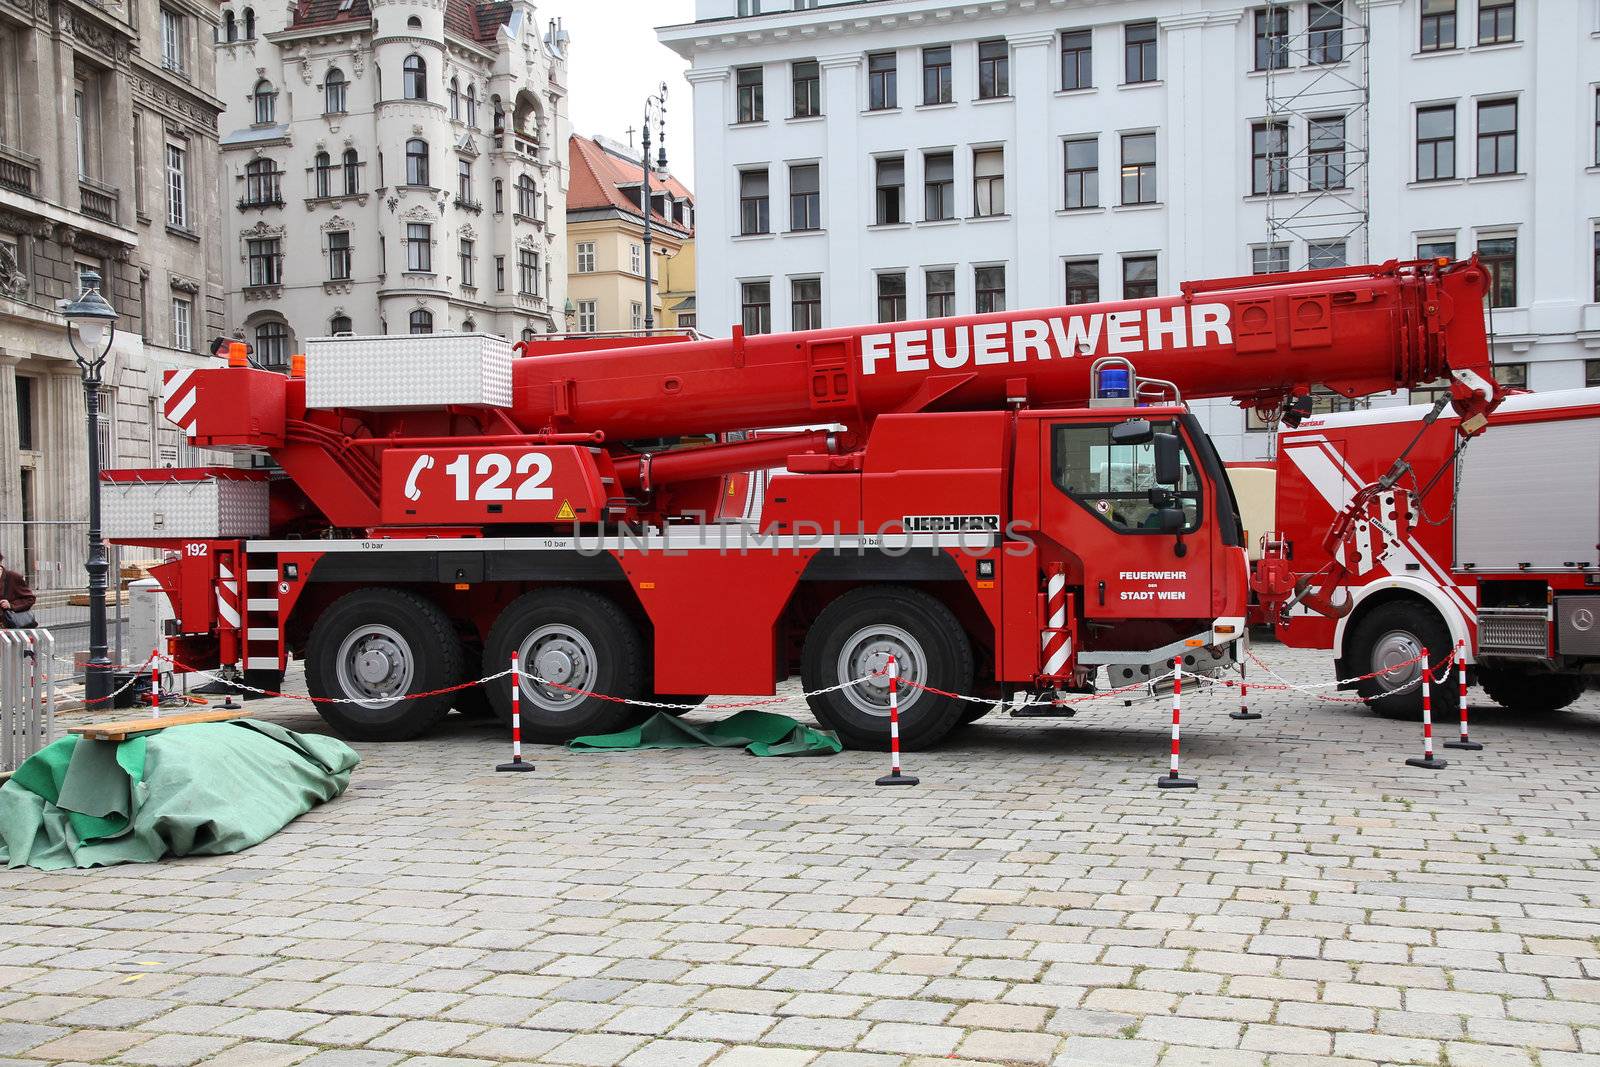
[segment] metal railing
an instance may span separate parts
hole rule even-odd
[[[84,566],[87,558],[87,523],[83,521],[0,520],[0,552],[4,553],[6,567],[21,572],[38,598],[32,610],[39,625],[52,631],[62,656],[70,661],[75,653],[88,649],[89,594]],[[114,663],[124,663],[124,640],[127,629],[127,581],[143,575],[142,566],[161,562],[159,551],[108,544],[109,586],[107,593],[107,621],[108,653]],[[68,673],[81,681],[82,669],[76,667],[70,672],[58,670],[58,680],[65,680]]]
[[[14,630],[0,628],[0,773],[12,773],[25,760],[54,739],[55,687],[55,644],[53,635],[46,629]]]

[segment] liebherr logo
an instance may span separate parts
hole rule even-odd
[[[1232,342],[1229,305],[1219,303],[1137,309],[967,325],[956,325],[868,334],[861,338],[862,373],[875,374],[883,370],[910,372],[1044,360],[1143,353]]]

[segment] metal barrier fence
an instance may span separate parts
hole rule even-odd
[[[84,565],[87,558],[87,525],[86,521],[0,519],[0,547],[6,566],[23,574],[39,599],[32,611],[39,625],[52,631],[65,662],[70,663],[75,653],[88,649],[88,587]],[[124,662],[126,619],[125,564],[159,562],[159,558],[147,559],[153,550],[107,545],[109,564],[107,602],[108,655],[115,664]],[[74,677],[81,682],[82,670],[75,668]]]
[[[54,739],[55,686],[54,660],[55,644],[53,635],[45,629],[16,630],[0,628],[0,773],[11,773],[27,758]]]

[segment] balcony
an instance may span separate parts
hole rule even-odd
[[[118,224],[118,204],[119,194],[117,190],[86,177],[80,177],[80,210],[83,215],[113,224]]]
[[[17,149],[0,144],[0,187],[29,196],[36,196],[39,160]]]
[[[275,192],[258,198],[242,197],[237,201],[237,209],[242,210],[273,207],[280,208],[286,206],[282,195]]]
[[[453,204],[458,208],[477,214],[482,213],[483,207],[482,202],[458,194],[453,197]]]

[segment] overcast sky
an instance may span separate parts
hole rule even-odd
[[[692,102],[689,84],[681,77],[688,64],[656,40],[655,26],[693,21],[694,0],[547,0],[537,8],[540,22],[559,17],[571,38],[569,73],[569,112],[573,131],[588,136],[603,134],[627,143],[629,126],[634,128],[634,142],[637,146],[645,99],[664,81],[668,82],[667,137],[669,168],[680,181],[693,188]]]

